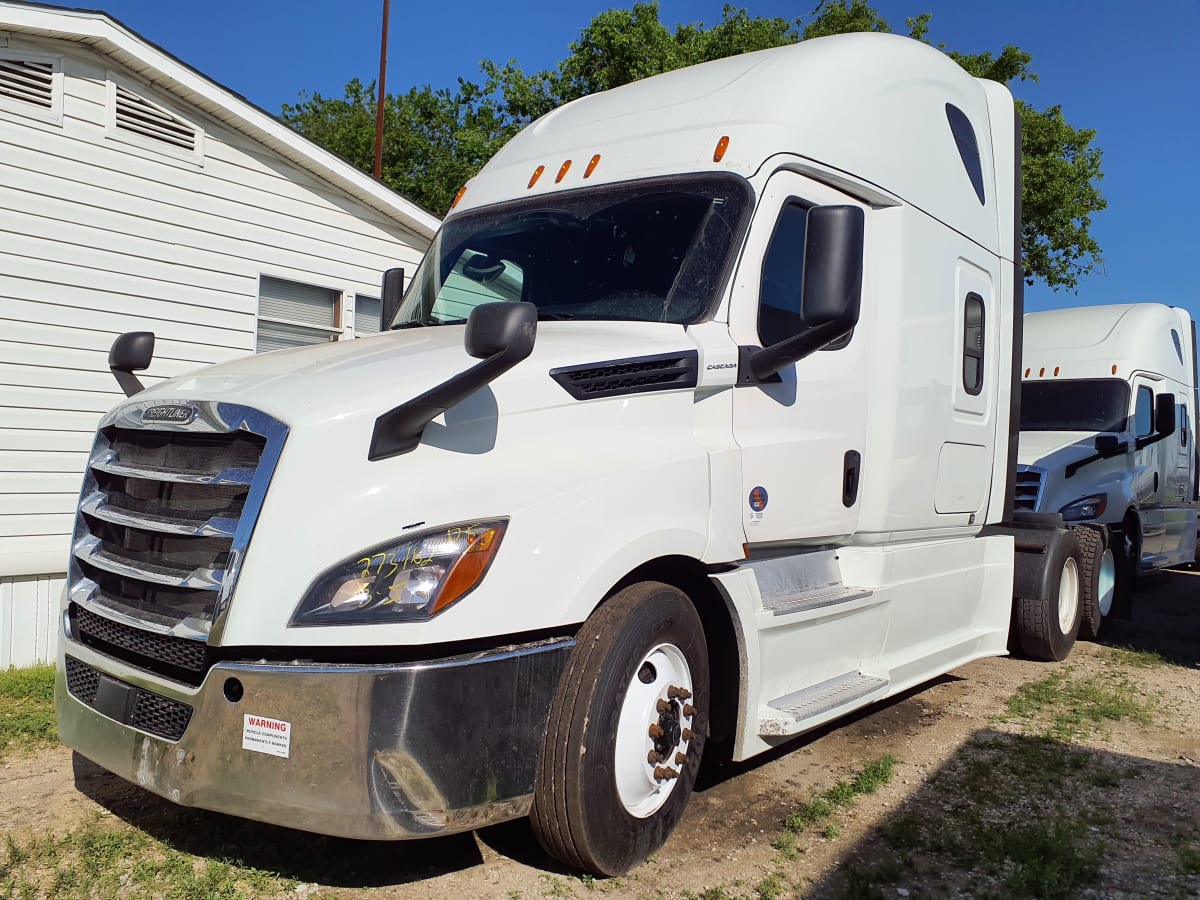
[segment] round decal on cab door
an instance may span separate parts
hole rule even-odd
[[[764,486],[755,486],[750,492],[748,498],[748,503],[750,508],[748,524],[753,525],[761,524],[765,517],[765,511],[768,501],[768,494]]]

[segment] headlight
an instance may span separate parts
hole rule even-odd
[[[292,617],[289,626],[357,624],[428,619],[468,594],[483,578],[501,541],[507,524],[506,520],[457,524],[423,532],[373,548],[328,570],[313,582]]]
[[[1066,505],[1059,511],[1065,521],[1073,521],[1094,519],[1103,514],[1106,508],[1107,500],[1107,494],[1099,494],[1081,498]]]

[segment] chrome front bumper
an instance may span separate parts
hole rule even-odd
[[[55,701],[60,737],[68,745],[107,770],[175,802],[318,833],[362,839],[401,840],[463,831],[525,815],[530,807],[538,754],[550,701],[574,641],[567,638],[501,648],[490,652],[409,664],[371,665],[220,663],[212,667],[198,690],[162,680],[63,637],[60,643]],[[157,737],[117,720],[136,705],[118,698],[147,691],[191,707],[191,717],[177,743]],[[290,723],[286,757],[243,748],[249,716]],[[106,676],[89,705],[67,691],[65,655]]]

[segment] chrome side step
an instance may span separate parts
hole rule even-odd
[[[859,672],[853,672],[778,698],[769,702],[768,707],[783,715],[779,718],[790,718],[796,726],[839,708],[852,705],[874,694],[882,695],[890,683],[888,679],[869,675]],[[779,733],[777,719],[763,721],[760,726],[764,728],[760,733]]]

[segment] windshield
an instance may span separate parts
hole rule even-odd
[[[537,304],[540,319],[636,320],[688,324],[701,318],[713,300],[751,204],[750,187],[739,177],[709,175],[597,187],[463,213],[444,223],[420,267],[391,327],[462,323],[475,306],[491,302],[523,300]]]
[[[1096,379],[1091,380],[1043,381],[1023,383],[1021,395],[1021,430],[1108,432],[1120,432],[1126,430],[1130,396],[1128,383],[1117,379]]]

